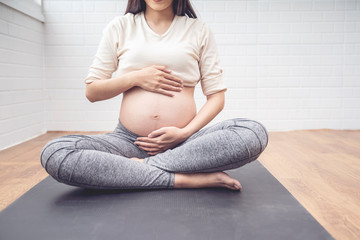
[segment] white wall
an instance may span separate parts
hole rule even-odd
[[[101,102],[91,103],[85,98],[85,87],[84,80],[100,40],[101,33],[106,24],[114,17],[124,13],[126,5],[124,1],[62,1],[44,0],[44,10],[46,22],[45,27],[45,44],[47,103],[47,120],[48,130],[113,130],[117,122],[118,114],[120,108],[121,96]]]
[[[360,125],[360,1],[334,0],[292,0],[208,1],[192,0],[199,17],[208,23],[215,33],[226,80],[229,87],[225,109],[217,120],[235,117],[246,117],[256,119],[262,122],[271,130],[312,129],[321,128],[344,129],[359,129]],[[114,0],[110,1],[73,1],[45,0],[46,28],[45,38],[46,48],[46,75],[48,94],[48,117],[47,122],[49,130],[112,130],[116,121],[120,105],[120,98],[92,104],[87,102],[84,96],[84,86],[83,81],[97,47],[102,29],[114,16],[123,14],[127,1]],[[198,88],[196,98],[199,106],[205,101]]]
[[[8,147],[39,135],[46,132],[44,115],[45,111],[45,106],[43,98],[44,64],[44,54],[43,23],[1,3],[0,4],[0,149]]]

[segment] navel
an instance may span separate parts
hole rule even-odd
[[[160,115],[154,115],[151,117],[155,120],[156,120],[160,119]]]

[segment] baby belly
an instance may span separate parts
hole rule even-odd
[[[196,115],[196,105],[194,99],[194,87],[184,87],[181,92],[174,92],[175,96],[170,97],[160,94],[147,91],[137,87],[135,87],[124,93],[120,113],[120,121],[127,129],[136,134],[142,136],[146,136],[153,131],[162,127],[173,126],[181,128],[185,127]]]

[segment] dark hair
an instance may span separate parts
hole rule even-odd
[[[197,18],[194,9],[193,9],[189,0],[173,0],[173,3],[172,3],[175,15],[181,16],[185,16],[186,15],[191,18]],[[128,0],[127,8],[126,9],[125,14],[130,12],[131,13],[136,14],[140,12],[145,11],[146,7],[146,4],[144,0]]]

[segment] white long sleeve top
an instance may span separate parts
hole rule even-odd
[[[183,85],[191,87],[196,86],[200,81],[204,95],[209,95],[227,89],[223,79],[223,71],[219,64],[218,54],[215,39],[209,27],[198,19],[190,18],[186,16],[175,16],[170,26],[166,32],[160,35],[154,32],[148,25],[143,12],[136,14],[128,13],[122,16],[118,16],[109,22],[103,31],[101,40],[85,81],[86,84],[98,80],[111,78],[112,74],[117,70],[117,75],[119,75],[153,65],[164,65],[173,72],[170,72],[183,80]]]

